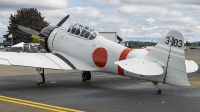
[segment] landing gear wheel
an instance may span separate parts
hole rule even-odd
[[[162,92],[162,90],[158,88],[158,82],[153,82],[155,81],[151,82],[156,86],[156,90],[157,94],[161,94]]]
[[[162,92],[162,90],[161,89],[157,89],[156,93],[157,91],[157,94],[161,94]]]
[[[82,75],[82,79],[84,82],[91,79],[91,75],[90,71],[83,71]]]
[[[45,78],[44,74],[40,74],[42,73],[36,75],[36,81],[37,85],[40,85],[45,83]]]
[[[36,76],[36,81],[37,85],[40,85],[45,83],[44,69],[42,68],[36,68],[36,70],[38,74]],[[41,72],[42,70],[42,74]]]

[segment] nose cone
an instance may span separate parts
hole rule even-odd
[[[39,35],[40,39],[40,43],[41,47],[47,51],[47,52],[51,52],[49,49],[48,45],[47,41],[48,43],[48,40],[49,36],[54,29],[58,27],[56,26],[48,26],[46,27],[41,31]]]

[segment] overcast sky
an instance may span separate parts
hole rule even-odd
[[[130,40],[153,41],[158,41],[165,36],[168,31],[172,29],[179,30],[183,35],[186,41],[200,41],[200,29],[196,29],[195,26],[200,26],[200,0],[0,0],[0,37],[3,37],[4,34],[6,34],[10,14],[15,14],[17,9],[24,8],[37,8],[39,12],[41,12],[43,17],[45,17],[45,21],[50,22],[50,25],[56,25],[62,18],[68,14],[70,14],[70,17],[64,25],[63,23],[63,27],[67,27],[71,24],[77,22],[83,24],[92,28],[100,32],[117,32],[118,35],[125,40]]]

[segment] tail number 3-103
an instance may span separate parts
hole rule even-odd
[[[172,42],[172,46],[177,47],[178,45],[179,48],[183,46],[182,45],[183,41],[181,40],[176,39],[172,37],[170,40],[170,37],[167,37],[165,43],[168,44],[171,42]]]

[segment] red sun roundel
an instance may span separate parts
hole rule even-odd
[[[101,68],[103,68],[106,64],[108,59],[108,55],[106,49],[102,47],[96,49],[95,50],[92,55],[93,61],[95,65]]]

